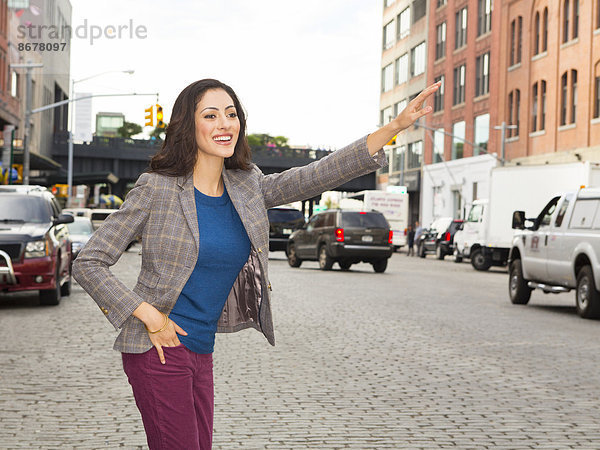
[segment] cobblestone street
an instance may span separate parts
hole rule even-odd
[[[280,252],[271,255],[270,266],[277,347],[270,347],[262,335],[253,330],[218,336],[215,351],[215,416],[214,448],[364,448],[600,448],[600,405],[598,359],[600,352],[600,322],[580,319],[575,313],[573,293],[551,296],[535,292],[528,307],[511,306],[507,293],[507,274],[501,271],[475,272],[469,264],[414,258],[395,253],[385,274],[375,274],[369,264],[354,265],[350,272],[318,270],[317,262],[305,262],[300,269],[291,269]],[[0,448],[146,448],[144,431],[118,353],[111,349],[116,333],[95,304],[76,283],[72,294],[57,307],[38,307],[36,295],[14,294],[0,296],[0,337],[2,341],[0,373]],[[134,284],[141,259],[136,246],[123,256],[113,270],[130,286]]]

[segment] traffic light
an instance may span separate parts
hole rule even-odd
[[[153,106],[152,106],[144,110],[146,111],[145,119],[146,121],[144,126],[153,126]],[[161,116],[162,118],[162,114],[161,112]]]
[[[161,129],[166,127],[163,121],[163,107],[158,104],[156,104],[156,123],[157,123],[156,127]]]

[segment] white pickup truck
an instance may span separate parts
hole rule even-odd
[[[578,315],[585,318],[600,318],[600,188],[582,188],[577,191],[568,192],[552,198],[539,215],[533,219],[526,219],[524,211],[515,211],[513,215],[513,226],[516,230],[509,256],[509,295],[513,304],[527,304],[533,289],[540,289],[547,293],[561,293],[575,289],[576,307]]]

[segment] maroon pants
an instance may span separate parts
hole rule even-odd
[[[150,450],[159,449],[196,449],[211,450],[213,425],[214,399],[212,354],[196,354],[182,345],[175,347],[163,347],[165,358],[165,365],[161,364],[155,347],[142,354],[122,353],[123,367],[131,385],[137,406],[141,414]]]

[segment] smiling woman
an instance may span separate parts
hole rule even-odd
[[[270,304],[271,288],[268,271],[269,227],[267,209],[316,196],[353,179],[381,168],[387,163],[382,147],[394,136],[432,109],[422,107],[425,100],[439,88],[439,84],[432,85],[410,102],[407,108],[385,126],[313,163],[267,176],[253,163],[246,137],[246,118],[240,102],[230,87],[216,80],[206,79],[191,84],[177,97],[162,149],[151,159],[151,172],[142,174],[119,210],[110,215],[91,238],[74,263],[73,276],[92,297],[115,328],[122,329],[113,347],[122,353],[122,362],[142,417],[150,449],[211,449],[214,407],[212,357],[216,332],[233,332],[254,327],[274,346],[275,340]],[[139,234],[142,238],[142,264],[137,283],[133,290],[128,289],[109,269]]]

